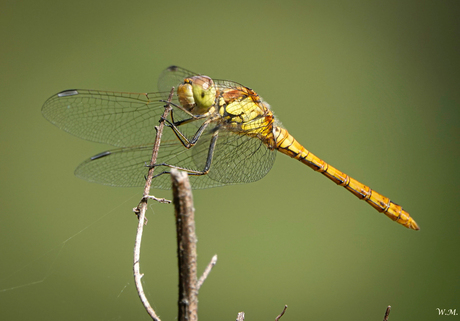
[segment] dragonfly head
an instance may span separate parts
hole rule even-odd
[[[210,77],[206,76],[193,76],[195,77],[186,78],[182,84],[178,88],[177,92],[179,100],[182,106],[190,111],[195,108],[204,112],[212,106],[214,105],[216,97],[216,89],[213,81]]]

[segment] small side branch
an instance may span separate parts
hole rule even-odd
[[[275,319],[275,321],[277,321],[283,316],[285,312],[288,307],[289,306],[285,305],[283,311],[279,314],[281,315],[278,315]]]
[[[179,301],[178,299],[179,310],[178,321],[197,321],[198,301],[197,272],[197,261],[196,244],[197,240],[195,230],[193,199],[191,188],[187,173],[172,169],[171,174],[173,190],[173,200],[175,207],[175,212],[177,236],[178,265],[179,267]]]
[[[213,267],[216,265],[217,261],[217,255],[214,255],[211,260],[209,264],[207,266],[203,274],[199,279],[197,283],[197,289],[199,290],[206,279],[210,273]]]

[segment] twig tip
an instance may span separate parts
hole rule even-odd
[[[387,321],[391,310],[391,306],[389,305],[386,310],[383,321]]]
[[[283,310],[280,315],[278,315],[275,319],[275,321],[277,321],[284,315],[286,310],[288,307],[286,304],[283,309]]]

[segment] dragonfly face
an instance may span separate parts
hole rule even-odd
[[[193,114],[198,115],[206,113],[210,107],[214,105],[216,98],[216,89],[213,81],[210,77],[206,76],[193,76],[195,77],[186,78],[182,84],[178,86],[177,93],[179,101],[182,106]]]

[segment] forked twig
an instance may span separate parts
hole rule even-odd
[[[170,104],[174,91],[174,87],[173,87],[168,98],[163,115],[158,126],[155,127],[157,132],[151,158],[150,165],[142,199],[138,206],[134,210],[134,211],[138,217],[138,224],[134,250],[134,261],[133,270],[135,282],[139,297],[147,312],[153,320],[160,321],[160,319],[156,314],[145,295],[141,280],[143,274],[140,273],[140,251],[143,229],[145,222],[145,214],[147,207],[147,201],[150,197],[149,194],[153,176],[154,168],[158,155],[162,133],[163,133],[164,125],[165,120],[172,109]]]

